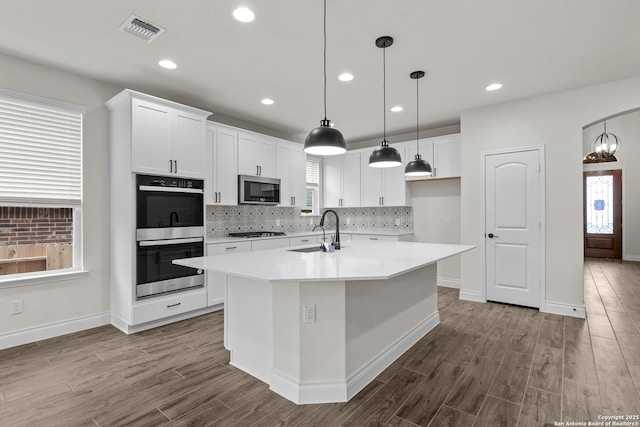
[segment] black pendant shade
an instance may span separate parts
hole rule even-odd
[[[416,80],[416,141],[417,151],[414,160],[408,163],[405,168],[405,176],[422,177],[432,176],[432,170],[431,166],[427,161],[423,160],[419,152],[419,105],[418,84],[418,80],[426,75],[424,71],[415,71],[410,74],[411,78]]]
[[[324,2],[324,17],[323,21],[324,29],[323,35],[324,48],[324,118],[321,122],[319,127],[313,129],[306,138],[304,148],[304,152],[314,155],[336,155],[346,152],[346,142],[340,131],[330,126],[330,122],[327,118],[326,109],[326,0]]]
[[[340,131],[330,126],[330,120],[324,119],[319,127],[315,128],[310,132],[305,141],[304,150],[307,153],[314,155],[335,155],[343,153],[346,151],[346,143],[344,138]]]
[[[383,49],[383,134],[383,140],[380,146],[371,153],[369,160],[369,166],[372,167],[383,168],[400,166],[402,162],[400,154],[398,150],[392,147],[390,147],[386,138],[386,48],[393,44],[393,38],[389,36],[382,36],[375,40],[376,46]]]

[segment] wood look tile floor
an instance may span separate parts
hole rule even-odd
[[[541,313],[533,309],[493,303],[484,304],[458,300],[458,290],[442,288],[438,289],[441,324],[408,351],[348,403],[297,406],[269,390],[265,384],[228,365],[228,353],[222,346],[222,312],[215,313],[128,336],[108,326],[0,351],[0,426],[288,426],[551,426],[557,421],[598,421],[598,415],[640,415],[640,263],[623,263],[588,259],[585,264],[585,300],[588,315],[586,320]]]

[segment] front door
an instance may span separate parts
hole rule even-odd
[[[542,156],[542,149],[525,150],[485,155],[485,258],[486,288],[488,300],[533,307],[540,307],[541,265],[541,249],[542,187],[540,160]]]
[[[584,172],[584,257],[593,257],[617,259],[622,259],[622,199],[621,170]]]

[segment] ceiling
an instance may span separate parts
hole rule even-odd
[[[408,77],[413,70],[424,70],[428,74],[420,82],[420,129],[428,129],[459,123],[461,112],[470,109],[640,75],[640,2],[636,0],[397,0],[327,0],[327,115],[350,143],[383,137],[383,88],[382,51],[373,43],[378,36],[389,35],[396,40],[387,50],[386,106],[402,105],[405,111],[386,114],[387,135],[411,132],[416,126],[416,82]],[[244,122],[302,142],[323,117],[323,0],[67,0],[61,1],[3,0],[0,22],[0,53],[34,61],[215,112],[212,120]],[[150,44],[117,29],[131,13],[167,30]],[[254,22],[242,25],[230,15],[237,6],[248,6],[257,14]],[[176,70],[161,69],[156,62],[167,57],[179,64]],[[348,70],[356,77],[349,83],[338,82],[337,75]],[[488,92],[483,89],[496,80],[504,85],[500,91]],[[276,102],[270,106],[262,105],[260,101],[267,96]]]

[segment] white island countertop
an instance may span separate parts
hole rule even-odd
[[[276,249],[190,258],[175,260],[175,264],[261,281],[321,281],[382,280],[394,277],[464,252],[471,250],[475,246],[465,245],[386,241],[353,241],[344,242],[341,249],[331,253],[318,251],[305,253],[291,251],[300,247]]]

